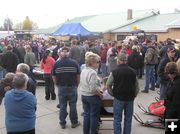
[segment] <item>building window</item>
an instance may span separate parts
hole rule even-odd
[[[117,41],[124,40],[125,39],[127,35],[117,35]]]
[[[154,34],[150,34],[152,35],[146,35],[146,38],[153,41],[157,41],[157,38],[158,36]]]

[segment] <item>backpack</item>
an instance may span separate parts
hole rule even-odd
[[[148,110],[146,110],[146,109],[142,104],[138,104],[138,106],[143,113],[144,111],[144,113],[149,115],[153,115],[163,118],[165,113],[165,109],[164,102],[166,101],[163,100],[162,100],[155,102],[151,103],[148,107]]]
[[[161,101],[151,103],[148,108],[149,112],[153,115],[155,115],[159,117],[164,117],[165,108],[164,104],[164,100],[159,100]]]

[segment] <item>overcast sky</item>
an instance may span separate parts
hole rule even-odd
[[[160,11],[160,13],[170,13],[174,12],[174,8],[179,8],[180,6],[180,0],[1,0],[0,2],[1,6],[0,11],[0,26],[2,26],[4,21],[4,18],[9,17],[13,22],[15,24],[18,22],[23,21],[26,16],[29,16],[30,19],[38,24],[39,28],[45,28],[59,24],[67,20],[67,19],[71,19],[74,17],[91,15],[107,13],[125,11],[127,11],[127,9],[139,10],[148,9],[152,9],[152,8],[161,10]]]

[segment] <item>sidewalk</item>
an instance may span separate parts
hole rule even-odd
[[[60,125],[59,124],[59,109],[55,108],[58,103],[58,98],[54,101],[50,100],[51,101],[46,101],[44,98],[44,87],[40,86],[39,86],[36,91],[37,95],[37,111],[36,130],[36,134],[82,134],[82,116],[81,117],[82,109],[82,104],[80,99],[80,95],[79,95],[77,107],[78,110],[79,120],[81,123],[81,125],[76,128],[71,128],[71,125],[69,121],[69,118],[67,118],[67,125],[66,129],[61,129]],[[148,119],[155,119],[158,117],[143,114],[137,106],[136,103],[142,103],[146,108],[151,102],[155,101],[154,97],[159,95],[157,95],[156,91],[151,91],[147,94],[139,93],[136,99],[135,100],[134,107],[135,105],[134,110],[144,121]],[[132,129],[132,134],[164,134],[165,132],[164,130],[160,129],[144,127],[140,126],[138,122],[136,122],[133,118]],[[4,104],[2,101],[2,105],[0,107],[0,134],[6,134],[6,131],[4,121],[5,115]],[[105,122],[102,124],[103,128],[111,128],[112,126],[112,122],[108,121],[110,122]],[[100,134],[113,134],[113,131],[105,130],[107,131],[100,131]],[[145,80],[140,80],[140,84],[141,90],[143,89],[144,81]],[[56,92],[57,94],[57,89]]]

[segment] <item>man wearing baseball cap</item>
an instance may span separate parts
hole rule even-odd
[[[165,99],[165,95],[167,90],[167,86],[169,79],[166,73],[165,72],[165,68],[166,64],[172,61],[175,61],[176,50],[175,48],[171,46],[171,47],[168,48],[165,56],[161,59],[159,64],[158,67],[158,74],[160,78],[160,85],[161,83],[160,92],[160,99]]]
[[[118,64],[117,68],[110,73],[110,75],[106,84],[109,91],[111,91],[112,95],[113,96],[114,96],[113,106],[114,110],[114,134],[121,134],[121,126],[122,116],[123,110],[125,115],[124,120],[124,133],[129,134],[131,133],[131,129],[133,110],[133,105],[134,99],[136,96],[136,75],[135,70],[127,66],[126,63],[127,59],[127,55],[125,53],[121,53],[117,55],[117,64]]]

